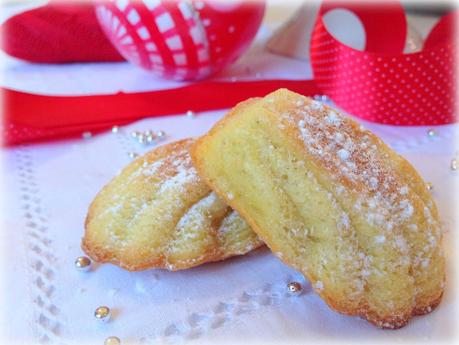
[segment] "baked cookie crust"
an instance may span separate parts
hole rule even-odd
[[[436,206],[424,182],[412,166],[369,131],[350,118],[319,102],[281,88],[261,99],[251,99],[236,106],[206,135],[197,141],[191,151],[194,164],[200,175],[219,196],[240,213],[276,256],[287,264],[300,271],[310,280],[314,288],[330,307],[344,314],[361,316],[379,327],[392,329],[404,326],[412,316],[431,312],[439,303],[443,292],[445,276],[445,262],[441,245],[442,235]]]
[[[131,271],[143,270],[153,268],[162,268],[174,271],[193,267],[207,262],[218,261],[237,255],[242,255],[264,244],[243,219],[220,198],[199,178],[190,158],[189,149],[193,143],[194,139],[187,139],[157,148],[136,159],[100,191],[90,206],[85,223],[85,232],[82,242],[82,248],[94,261],[111,263]]]

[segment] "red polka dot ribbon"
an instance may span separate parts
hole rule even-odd
[[[370,121],[394,125],[440,125],[455,122],[457,104],[455,98],[456,91],[455,58],[456,41],[453,37],[457,11],[442,18],[427,37],[422,51],[403,55],[407,28],[405,15],[400,3],[380,4],[351,4],[326,2],[322,7],[311,39],[311,59],[314,76],[319,88],[326,94],[340,107],[350,113]],[[322,16],[329,11],[337,8],[346,9],[354,13],[362,22],[366,35],[366,45],[364,51],[354,49],[338,41],[325,27]]]

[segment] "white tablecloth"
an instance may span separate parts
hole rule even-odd
[[[21,146],[2,150],[1,175],[3,179],[1,242],[3,285],[0,303],[5,335],[9,341],[21,343],[50,342],[60,344],[102,344],[106,336],[117,335],[126,344],[153,344],[192,341],[203,343],[229,342],[233,343],[342,341],[363,341],[399,343],[409,341],[451,341],[454,332],[456,301],[451,277],[453,264],[455,203],[453,190],[457,187],[458,173],[450,170],[450,160],[457,155],[458,146],[454,141],[459,131],[458,125],[436,126],[437,137],[428,137],[426,127],[395,127],[363,123],[409,160],[434,187],[433,192],[444,224],[448,277],[443,303],[428,316],[414,318],[405,328],[395,331],[383,331],[358,318],[341,315],[329,309],[314,292],[302,276],[272,256],[267,249],[260,249],[245,256],[180,272],[170,272],[159,270],[131,273],[111,265],[96,265],[91,272],[82,273],[75,270],[73,262],[82,252],[80,248],[84,220],[89,203],[102,186],[130,161],[129,152],[141,153],[151,148],[139,144],[129,137],[132,130],[160,129],[168,132],[168,141],[204,134],[226,111],[222,110],[197,114],[194,119],[183,115],[146,119],[121,128],[119,134],[107,133],[90,138]],[[3,85],[17,89],[52,94],[87,94],[159,89],[173,86],[178,83],[160,81],[126,63],[117,64],[31,65],[2,56]],[[309,64],[267,54],[258,46],[218,78],[307,78],[310,74]],[[94,309],[102,304],[112,308],[113,318],[108,324],[101,324],[93,318]],[[304,286],[303,294],[291,297],[286,286],[289,281],[300,281]]]

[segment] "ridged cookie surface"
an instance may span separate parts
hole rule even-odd
[[[359,315],[382,328],[396,328],[404,326],[412,316],[430,312],[440,301],[444,285],[444,259],[441,247],[441,234],[436,206],[422,179],[408,162],[385,145],[381,140],[349,118],[321,103],[281,88],[262,99],[253,99],[238,105],[192,148],[192,157],[200,176],[244,218],[278,257],[307,276],[320,296],[334,309],[346,314]]]
[[[258,237],[242,219],[200,179],[194,168],[188,151],[194,140],[188,139],[160,147],[136,159],[100,191],[90,206],[85,224],[86,230],[81,246],[89,256],[99,262],[109,262],[132,271],[153,268],[165,268],[171,270],[178,270],[196,266],[203,263],[220,260],[236,255],[242,255],[263,244]]]

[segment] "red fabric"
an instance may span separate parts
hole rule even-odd
[[[445,16],[427,39],[424,49],[420,53],[402,54],[401,43],[405,41],[406,27],[405,19],[399,20],[404,13],[401,3],[378,4],[382,16],[387,18],[382,22],[373,17],[371,12],[375,5],[366,3],[358,5],[358,15],[361,20],[367,34],[366,50],[362,51],[356,50],[340,42],[330,34],[319,15],[311,41],[311,60],[315,79],[320,89],[343,109],[366,120],[393,125],[438,125],[456,122],[456,75],[454,66],[455,58],[456,40],[452,39],[452,35],[444,35],[453,25],[454,16]],[[324,7],[322,13],[335,8],[354,9],[345,4],[338,3]],[[389,43],[391,38],[395,44],[392,48]]]
[[[457,42],[457,38],[455,32],[455,25],[458,21],[459,11],[454,11],[442,18],[434,27],[427,38],[424,44],[424,49],[429,49],[433,48],[440,43]]]
[[[88,62],[105,61],[122,61],[123,59],[105,36],[99,25],[94,11],[94,7],[91,3],[83,2],[51,1],[48,5],[27,11],[10,18],[0,26],[0,34],[2,38],[2,49],[8,54],[14,57],[32,62],[48,63]]]
[[[187,110],[202,111],[232,107],[237,103],[251,97],[263,96],[279,88],[284,87],[302,94],[311,96],[318,93],[315,83],[310,80],[265,80],[263,81],[233,82],[201,82],[178,88],[151,92],[131,93],[121,93],[110,95],[80,96],[47,96],[27,93],[6,89],[2,90],[4,122],[4,127],[1,131],[4,145],[13,145],[18,143],[81,135],[83,131],[97,131],[107,129],[114,125],[122,125],[144,117],[177,114],[184,114]]]

